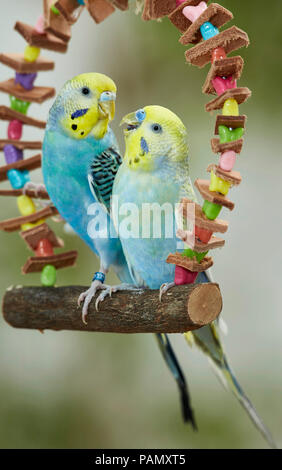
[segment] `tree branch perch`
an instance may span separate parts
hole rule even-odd
[[[6,291],[3,301],[3,314],[6,321],[13,327],[43,330],[47,329],[126,333],[181,333],[201,327],[216,319],[222,309],[222,298],[218,284],[209,283],[204,284],[180,286],[172,288],[168,293],[163,295],[162,302],[159,301],[159,290],[145,290],[140,293],[127,291],[115,293],[111,298],[106,298],[99,306],[99,312],[95,308],[95,300],[91,302],[89,309],[88,324],[84,325],[81,319],[81,310],[77,306],[77,300],[80,293],[84,291],[86,287],[72,286],[47,288],[39,287],[15,287]]]

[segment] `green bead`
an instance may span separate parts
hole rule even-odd
[[[207,254],[208,252],[203,253],[199,253],[192,250],[193,249],[188,248],[183,251],[182,256],[185,256],[192,259],[193,259],[195,256],[199,264],[202,261]]]
[[[41,283],[43,286],[50,287],[55,285],[56,281],[56,268],[52,265],[46,265],[43,269],[41,273]]]
[[[224,144],[226,143],[235,141],[240,139],[244,134],[244,128],[240,127],[233,129],[229,129],[227,126],[221,125],[218,128],[219,135],[220,139],[220,144]]]
[[[51,10],[54,14],[59,15],[60,13],[58,9],[53,5],[51,6]]]
[[[9,95],[11,108],[12,109],[19,112],[23,114],[26,114],[28,109],[30,105],[30,102],[24,101],[21,100],[12,95]]]
[[[205,201],[203,205],[202,210],[206,216],[209,220],[215,220],[218,216],[222,208],[222,206],[218,204],[213,203],[206,200]]]

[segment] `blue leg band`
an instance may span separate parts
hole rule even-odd
[[[104,283],[105,279],[105,274],[101,272],[96,272],[94,275],[93,279],[91,280],[93,281],[97,280],[103,283]]]

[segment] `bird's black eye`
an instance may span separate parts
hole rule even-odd
[[[87,87],[83,87],[82,90],[82,94],[86,95],[90,94],[90,89]]]
[[[160,125],[156,123],[152,125],[152,131],[155,133],[160,133],[162,132],[162,128],[161,125]]]

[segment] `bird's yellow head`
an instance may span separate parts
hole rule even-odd
[[[127,126],[124,132],[126,149],[124,159],[124,161],[130,169],[135,170],[152,171],[163,163],[164,159],[172,163],[187,160],[188,153],[187,136],[187,132],[185,127],[181,120],[172,112],[164,107],[151,105],[153,106],[147,106],[134,112],[124,117],[121,123]]]
[[[67,82],[62,89],[55,102],[50,112],[50,116],[54,115],[68,135],[75,139],[82,139],[86,137],[91,133],[96,139],[102,139],[108,130],[108,124],[113,120],[115,112],[116,86],[114,82],[107,76],[99,73],[86,73],[77,76]]]

